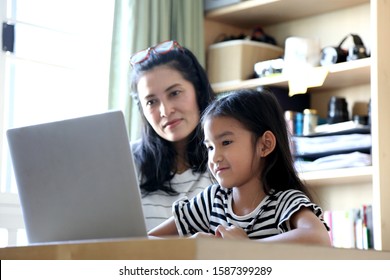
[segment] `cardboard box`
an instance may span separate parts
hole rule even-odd
[[[222,7],[238,3],[246,0],[204,0],[204,11],[208,11],[213,9],[222,8]]]
[[[233,40],[214,44],[209,46],[207,61],[207,71],[211,83],[215,83],[231,81],[241,81],[253,78],[254,72],[254,65],[258,62],[277,58],[283,55],[283,48],[278,47],[270,44],[247,40]]]

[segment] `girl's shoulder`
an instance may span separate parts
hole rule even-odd
[[[277,191],[279,192],[274,192],[269,196],[271,200],[281,201],[298,199],[302,199],[309,200],[305,193],[299,190],[293,189],[287,189],[289,190]]]
[[[228,189],[221,186],[217,183],[213,183],[213,184],[209,186],[210,189],[215,191],[216,192],[225,194],[227,193],[231,193],[231,189]]]
[[[210,195],[215,197],[216,196],[226,196],[230,195],[231,191],[231,189],[227,189],[221,186],[217,183],[214,183],[205,188],[203,192],[208,194],[210,197]]]

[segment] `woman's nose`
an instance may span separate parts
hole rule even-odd
[[[161,102],[160,105],[160,116],[163,117],[168,117],[174,110],[174,105],[169,102]]]

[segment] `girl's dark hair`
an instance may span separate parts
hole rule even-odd
[[[311,199],[311,195],[299,177],[294,167],[292,154],[291,154],[289,138],[287,127],[283,112],[277,99],[271,91],[264,89],[257,90],[241,90],[235,91],[219,99],[209,106],[202,116],[202,126],[207,119],[218,117],[230,117],[239,121],[243,126],[254,134],[256,140],[264,134],[268,130],[274,134],[276,139],[276,144],[275,148],[265,159],[264,169],[261,175],[261,179],[265,193],[270,195],[273,190],[277,192],[289,189],[296,189],[302,191]]]
[[[172,194],[176,193],[171,186],[170,182],[176,172],[176,151],[172,143],[160,137],[148,122],[143,114],[143,110],[138,97],[137,85],[139,80],[144,74],[158,66],[167,66],[179,72],[185,80],[189,81],[195,88],[197,104],[201,115],[214,98],[214,93],[212,89],[206,73],[190,49],[184,48],[176,48],[164,54],[156,53],[152,51],[149,58],[142,62],[134,65],[131,74],[131,92],[134,99],[137,103],[140,111],[143,124],[142,133],[142,140],[140,145],[137,149],[133,151],[135,160],[140,169],[142,176],[140,184],[141,191],[145,194],[159,190]],[[201,132],[200,122],[189,137],[186,153],[186,158],[193,172],[198,172],[202,173],[207,171],[207,153],[203,144],[203,135]]]

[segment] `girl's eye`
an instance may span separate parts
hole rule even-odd
[[[206,146],[206,148],[208,151],[212,151],[214,148],[211,146]]]

